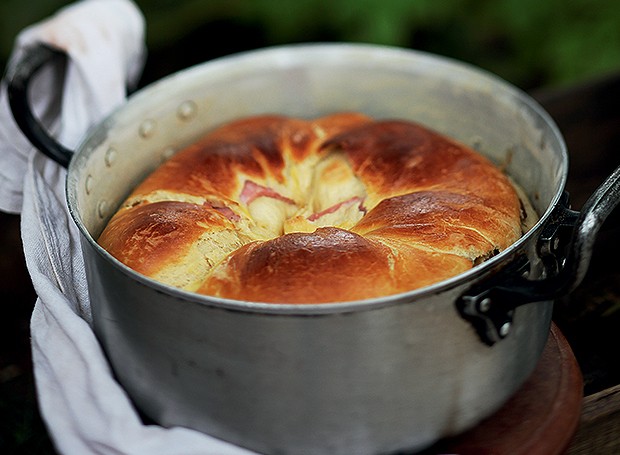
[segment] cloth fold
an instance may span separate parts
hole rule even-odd
[[[7,80],[2,80],[0,91],[0,210],[21,215],[21,231],[27,265],[37,296],[31,320],[32,355],[38,401],[42,415],[56,448],[64,454],[184,454],[244,455],[251,452],[193,430],[144,424],[122,387],[116,382],[92,328],[91,313],[78,230],[70,217],[65,197],[66,170],[34,149],[16,126],[8,105],[6,90]],[[31,91],[33,108],[47,129],[66,147],[74,150],[87,130],[124,102],[127,86],[137,83],[145,56],[144,35],[145,23],[141,12],[131,0],[83,0],[70,5],[48,19],[25,29],[18,35],[9,65],[20,61],[24,48],[38,42],[47,43],[65,51],[69,57],[67,67],[61,75],[49,68],[43,69]]]

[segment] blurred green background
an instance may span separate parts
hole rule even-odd
[[[319,41],[346,41],[376,43],[408,47],[441,54],[471,63],[495,73],[523,89],[561,87],[597,77],[620,70],[620,2],[612,0],[332,0],[135,0],[147,20],[147,44],[150,56],[145,72],[146,82],[195,63],[233,52],[284,43]],[[71,2],[66,0],[0,0],[0,57],[4,67],[16,35],[23,27],[38,21]]]

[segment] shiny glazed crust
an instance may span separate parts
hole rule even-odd
[[[413,122],[397,120],[375,120],[356,113],[342,113],[311,120],[269,115],[241,119],[219,127],[163,164],[133,191],[108,224],[98,241],[109,253],[134,270],[162,282],[191,291],[236,300],[278,303],[324,303],[374,298],[416,289],[457,275],[509,246],[522,235],[520,198],[506,176],[488,160],[467,147]]]

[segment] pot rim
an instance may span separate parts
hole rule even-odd
[[[467,283],[473,283],[512,256],[536,235],[547,222],[558,203],[566,185],[568,170],[568,155],[564,139],[556,123],[540,104],[526,93],[494,74],[464,62],[452,58],[417,50],[382,45],[350,43],[302,43],[267,47],[224,56],[195,65],[171,74],[140,89],[104,119],[89,130],[78,147],[68,166],[65,191],[70,214],[81,233],[89,243],[104,259],[139,283],[180,300],[213,307],[244,312],[306,316],[371,310],[403,303],[411,303],[450,290]],[[255,60],[291,59],[292,54],[298,63],[306,52],[317,52],[339,58],[360,53],[371,54],[376,58],[401,58],[407,61],[413,57],[452,68],[488,80],[501,87],[504,92],[512,95],[549,128],[560,148],[561,158],[558,190],[534,226],[519,239],[499,254],[465,272],[445,280],[414,290],[391,295],[367,299],[339,302],[305,304],[269,303],[257,301],[240,301],[195,293],[167,285],[136,272],[113,257],[97,243],[82,221],[77,208],[77,199],[74,195],[79,169],[76,163],[81,155],[88,152],[83,146],[95,129],[130,103],[139,102],[148,96],[149,92],[160,85],[179,80],[204,67],[228,66]]]

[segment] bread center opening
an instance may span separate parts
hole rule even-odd
[[[350,164],[341,153],[335,152],[328,155],[314,166],[305,168],[301,171],[309,175],[300,175],[297,168],[289,170],[296,173],[295,178],[286,179],[293,184],[279,189],[263,185],[251,180],[246,180],[243,185],[239,200],[246,205],[250,216],[254,223],[252,229],[259,237],[274,238],[286,233],[301,232],[312,232],[321,227],[336,227],[346,229],[353,227],[368,211],[364,204],[366,197],[366,189],[360,180],[356,177]]]

